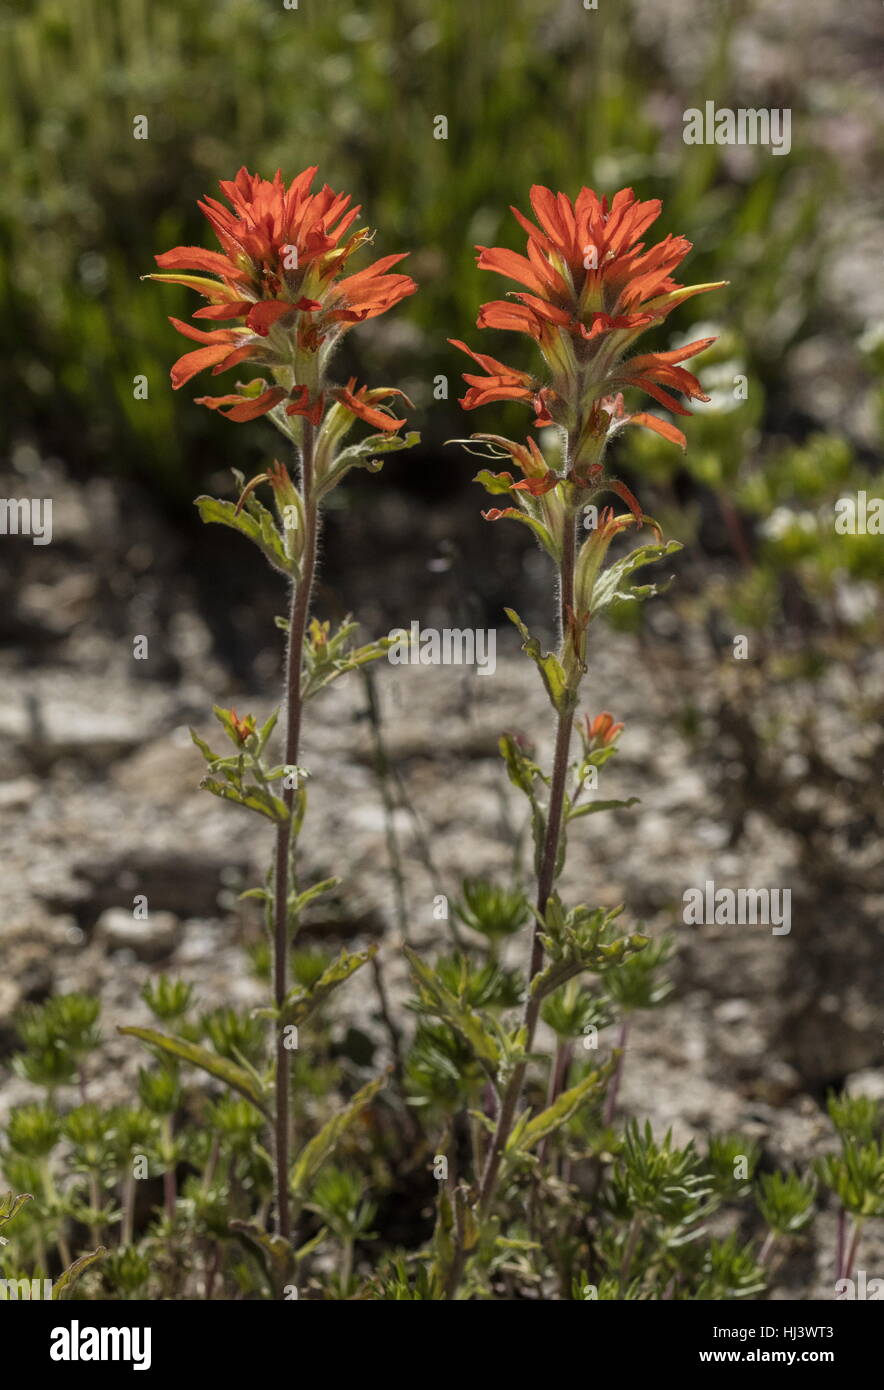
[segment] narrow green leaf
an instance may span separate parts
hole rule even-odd
[[[237,512],[234,502],[200,495],[195,503],[204,522],[224,525],[243,534],[261,549],[273,567],[287,575],[292,574],[292,563],[286,553],[283,541],[271,520],[268,526],[263,515],[260,520],[245,507]],[[262,509],[268,519],[270,514]]]
[[[286,1000],[281,1015],[284,1024],[302,1025],[330,995],[377,954],[377,946],[372,946],[362,952],[348,953],[345,949],[309,989],[299,989],[291,993]]]
[[[78,1281],[88,1269],[103,1259],[108,1253],[106,1247],[100,1245],[97,1249],[78,1258],[54,1281],[52,1289],[52,1300],[63,1300],[67,1299]]]
[[[527,1151],[548,1135],[554,1132],[571,1119],[585,1101],[601,1090],[610,1068],[607,1066],[589,1074],[573,1087],[563,1092],[553,1104],[528,1121],[521,1132],[518,1142],[519,1149]]]
[[[163,1034],[152,1029],[125,1025],[117,1030],[122,1035],[135,1037],[188,1064],[206,1072],[240,1093],[265,1115],[269,1114],[266,1099],[257,1081],[247,1070],[199,1045],[183,1039]]]
[[[567,819],[572,820],[598,812],[615,809],[628,808],[640,802],[640,797],[631,797],[625,800],[597,800],[579,805],[568,812]]]
[[[314,1138],[301,1150],[291,1175],[290,1190],[296,1196],[304,1195],[316,1175],[361,1113],[386,1084],[386,1075],[368,1083],[359,1090],[349,1104],[341,1111],[332,1117]]]

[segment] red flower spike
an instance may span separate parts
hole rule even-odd
[[[678,416],[691,414],[681,399],[709,401],[697,378],[679,364],[705,350],[715,339],[703,338],[676,348],[629,357],[637,339],[687,299],[726,283],[683,286],[672,277],[692,247],[684,237],[670,235],[650,247],[641,239],[662,211],[659,200],[639,201],[631,189],[622,189],[610,200],[584,187],[574,200],[536,184],[529,195],[536,222],[512,209],[528,238],[524,255],[505,248],[478,246],[478,266],[517,283],[509,297],[481,305],[478,326],[523,333],[537,342],[549,373],[546,384],[452,338],[453,345],[468,353],[487,375],[463,374],[469,389],[460,402],[465,410],[501,400],[520,400],[533,406],[535,427],[557,426],[567,439],[566,472],[557,473],[542,463],[509,489],[519,508],[493,509],[482,514],[491,521],[508,515],[527,522],[554,559],[560,554],[577,501],[605,490],[616,492],[631,510],[625,518],[603,513],[604,541],[632,524],[658,526],[645,516],[637,499],[621,480],[606,475],[604,458],[607,442],[625,425],[641,426],[684,448],[685,436],[673,423],[647,411],[626,413],[622,390],[638,388]],[[517,446],[504,444],[518,462]]]
[[[622,189],[610,201],[583,187],[574,201],[537,184],[529,193],[535,221],[512,209],[528,238],[525,255],[503,248],[477,246],[479,267],[504,276],[520,285],[510,299],[491,301],[480,308],[478,326],[525,333],[537,342],[552,374],[551,384],[530,389],[530,377],[465,348],[488,372],[488,378],[464,377],[471,388],[460,403],[468,410],[497,399],[530,399],[536,408],[535,425],[558,424],[600,444],[577,453],[571,462],[578,475],[605,444],[601,430],[585,432],[585,422],[600,400],[616,388],[637,387],[677,414],[690,414],[672,392],[697,400],[707,400],[696,378],[677,364],[707,348],[713,339],[703,339],[680,348],[627,359],[628,350],[645,329],[661,322],[681,301],[725,283],[682,286],[672,276],[692,247],[685,238],[671,235],[650,247],[641,239],[662,211],[659,200],[638,201],[631,189]],[[655,416],[640,413],[618,420],[617,428],[628,423],[644,425],[680,445],[684,436],[672,427],[658,427]]]
[[[304,380],[316,381],[309,358],[357,323],[385,312],[418,288],[408,275],[386,273],[405,253],[387,256],[351,275],[342,275],[349,257],[371,238],[368,230],[350,231],[361,209],[350,206],[350,198],[326,187],[310,192],[317,170],[308,167],[286,186],[279,170],[271,181],[242,169],[233,180],[220,182],[221,191],[229,206],[210,197],[198,203],[220,242],[220,252],[182,245],[155,257],[164,274],[152,277],[177,281],[197,290],[208,302],[194,317],[237,324],[205,334],[195,327],[172,320],[177,330],[203,344],[201,350],[184,355],[171,370],[176,389],[206,367],[220,373],[249,358],[272,371],[296,406],[290,414],[306,414],[317,426],[322,419],[321,395],[313,394],[309,408],[302,409]],[[231,420],[255,419],[254,401],[224,412]],[[384,415],[383,430],[395,428]]]

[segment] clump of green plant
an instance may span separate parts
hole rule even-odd
[[[142,996],[159,1024],[174,1024],[180,1051],[155,1043],[155,1060],[138,1071],[136,1095],[126,1103],[70,1102],[73,1086],[58,1087],[55,1066],[38,1082],[43,1097],[13,1108],[0,1141],[0,1176],[14,1190],[0,1202],[0,1276],[14,1286],[11,1297],[173,1298],[298,1297],[300,1272],[315,1289],[327,1283],[327,1297],[346,1297],[353,1287],[353,1273],[314,1275],[309,1260],[319,1248],[337,1243],[343,1262],[352,1261],[355,1242],[371,1240],[372,1205],[364,1165],[354,1166],[351,1158],[362,1146],[352,1127],[383,1085],[383,1078],[354,1089],[352,1068],[342,1064],[326,1002],[317,1000],[311,1024],[311,1048],[299,1056],[297,1121],[313,1135],[294,1156],[290,1188],[294,1218],[308,1228],[298,1248],[268,1232],[274,1208],[274,1163],[266,1142],[267,1119],[262,1106],[239,1091],[237,1068],[249,1071],[248,1054],[265,1053],[262,1021],[228,1008],[199,1013],[191,985],[162,976],[146,983]],[[46,1030],[60,1018],[100,1020],[93,999],[75,993],[26,1009],[21,1018],[17,1068],[31,1079],[38,1075]],[[329,1099],[350,1090],[351,1098],[342,1107]],[[70,1044],[59,1039],[57,1050],[70,1056]],[[326,1166],[337,1150],[338,1165]]]

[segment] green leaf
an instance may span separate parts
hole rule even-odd
[[[441,983],[433,969],[424,963],[412,948],[405,946],[404,951],[414,973],[434,1013],[455,1028],[472,1048],[478,1058],[495,1067],[499,1061],[500,1049],[496,1040],[487,1032],[481,1016],[459,1000]]]
[[[236,503],[201,495],[195,502],[203,522],[221,524],[237,531],[249,538],[264,554],[274,568],[287,575],[294,573],[297,568],[287,554],[283,540],[273,522],[271,514],[262,506],[260,520],[246,507],[237,512]]]
[[[294,1277],[296,1262],[296,1256],[290,1242],[281,1236],[270,1234],[253,1224],[242,1220],[231,1220],[229,1224],[230,1229],[241,1241],[244,1245],[258,1255],[276,1297],[281,1296],[284,1288]]]
[[[616,600],[642,600],[661,592],[665,585],[653,585],[634,586],[624,583],[630,575],[643,566],[658,561],[676,553],[683,548],[679,542],[671,540],[663,544],[651,544],[637,547],[628,554],[598,574],[592,587],[592,592],[588,610],[591,616],[602,611]]]
[[[506,733],[499,738],[498,747],[506,765],[508,775],[511,783],[524,793],[534,805],[535,801],[534,782],[538,779],[543,779],[543,773],[539,766],[520,746],[513,735]]]
[[[263,788],[252,784],[245,785],[241,788],[219,781],[212,777],[206,776],[201,779],[200,787],[224,799],[230,800],[251,810],[257,811],[275,823],[283,822],[288,819],[288,810],[283,800],[274,796]]]
[[[0,1198],[0,1225],[12,1221],[25,1204],[33,1199],[32,1194],[21,1194],[14,1196],[12,1192],[8,1192],[4,1197]]]
[[[615,809],[628,808],[640,802],[640,797],[631,797],[625,800],[597,800],[579,805],[574,809],[569,808],[566,819],[571,820],[598,812]]]
[[[168,1055],[206,1072],[240,1093],[265,1115],[269,1117],[267,1101],[257,1076],[227,1059],[199,1045],[184,1039],[163,1034],[152,1029],[125,1025],[117,1030],[122,1035],[135,1037],[159,1049]]]
[[[506,473],[496,474],[487,469],[482,469],[472,480],[481,484],[491,495],[508,494],[513,489],[514,480],[510,474]]]
[[[213,752],[208,743],[199,736],[192,727],[189,731],[193,742],[208,763],[212,764],[218,762],[218,756]]]
[[[77,1258],[54,1282],[52,1289],[52,1300],[63,1300],[67,1299],[78,1281],[87,1270],[105,1257],[108,1253],[106,1247],[100,1246],[94,1251]]]
[[[276,708],[271,714],[260,730],[258,744],[254,754],[256,758],[260,757],[277,723],[280,709]]]
[[[313,985],[309,989],[301,988],[291,992],[284,1003],[281,1016],[284,1025],[302,1025],[330,995],[377,954],[377,947],[373,945],[364,951],[353,953],[343,950],[337,960],[327,967]],[[339,880],[329,880],[331,884]]]
[[[296,1197],[305,1194],[315,1176],[362,1112],[386,1084],[387,1077],[383,1076],[368,1083],[359,1090],[347,1106],[331,1118],[315,1137],[301,1150],[291,1175],[290,1190]]]
[[[398,641],[398,637],[386,636],[357,648],[342,651],[340,655],[332,648],[332,643],[327,644],[328,650],[317,653],[308,648],[306,652],[305,668],[302,680],[302,695],[304,699],[310,698],[339,677],[385,655]]]
[[[516,507],[511,507],[503,510],[497,519],[510,519],[520,521],[530,527],[544,548],[557,563],[560,557],[558,549],[547,527],[539,520]]]
[[[310,887],[299,894],[290,896],[289,909],[293,915],[299,916],[306,906],[321,896],[339,886],[341,879],[337,877],[331,877]]]
[[[553,653],[543,654],[538,640],[531,635],[528,629],[514,610],[506,608],[505,612],[518,630],[522,639],[522,648],[531,658],[537,666],[554,709],[560,713],[567,709],[568,705],[573,703],[573,697],[568,687],[564,670],[557,657]]]
[[[327,473],[320,480],[316,495],[319,500],[335,487],[352,467],[362,467],[376,473],[382,466],[382,461],[373,456],[411,448],[420,442],[420,433],[412,431],[403,436],[393,433],[384,433],[370,436],[342,450],[335,458]]]
[[[610,1063],[586,1076],[573,1087],[561,1094],[555,1102],[519,1128],[518,1138],[515,1146],[522,1151],[528,1151],[544,1138],[569,1121],[588,1098],[601,1091],[611,1070]],[[517,1137],[515,1127],[507,1148],[512,1148]]]

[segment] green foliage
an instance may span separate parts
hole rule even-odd
[[[639,953],[630,955],[624,962],[608,972],[605,977],[606,989],[624,1013],[658,1007],[665,1003],[673,988],[672,983],[660,973],[672,955],[675,941],[670,935],[655,942],[649,941]]]
[[[593,1028],[600,1030],[610,1026],[614,1017],[611,1002],[606,996],[593,993],[581,986],[577,979],[573,979],[552,993],[544,1000],[541,1011],[542,1020],[562,1039],[575,1039],[583,1036]]]
[[[530,919],[530,906],[522,888],[501,886],[482,878],[464,878],[461,885],[461,897],[452,905],[455,913],[465,926],[485,937],[495,946],[519,930]]]
[[[760,1150],[757,1144],[738,1134],[710,1135],[706,1162],[720,1192],[725,1197],[745,1197],[751,1190],[751,1182],[760,1157]]]
[[[642,1128],[635,1120],[627,1125],[623,1142],[612,1172],[608,1204],[614,1213],[626,1216],[653,1216],[661,1222],[663,1239],[675,1246],[696,1237],[700,1223],[710,1214],[714,1205],[714,1183],[711,1174],[705,1171],[693,1142],[680,1147],[673,1144],[671,1131],[667,1131],[662,1141],[655,1140],[649,1121]]]
[[[880,1142],[861,1143],[850,1138],[844,1141],[840,1155],[830,1155],[817,1162],[817,1173],[823,1184],[834,1192],[843,1208],[858,1220],[884,1215],[884,1153]]]
[[[584,972],[603,973],[607,982],[616,967],[647,948],[649,938],[636,933],[623,937],[618,935],[616,923],[623,910],[622,906],[611,910],[580,905],[566,911],[557,894],[553,892],[549,899],[543,920],[540,938],[545,948],[548,962],[532,981],[532,993],[542,999],[571,979]]]
[[[118,1031],[123,1035],[136,1037],[156,1048],[162,1055],[184,1062],[201,1070],[221,1081],[246,1097],[260,1110],[266,1110],[267,1101],[261,1080],[250,1070],[235,1064],[226,1058],[184,1039],[168,1036],[151,1029],[136,1027],[120,1027]],[[165,1104],[161,1088],[160,1104]]]
[[[653,584],[635,585],[627,581],[638,569],[669,557],[682,549],[681,543],[674,540],[661,544],[648,544],[635,547],[627,555],[601,569],[601,565],[607,546],[596,539],[603,533],[595,531],[585,543],[578,559],[575,587],[580,597],[582,609],[592,617],[604,611],[616,602],[641,601],[664,591],[669,581]]]
[[[760,1175],[757,1196],[758,1209],[770,1229],[778,1235],[792,1235],[804,1229],[812,1219],[816,1192],[815,1182],[793,1172],[787,1173],[776,1171]]]
[[[231,740],[241,751],[231,756],[222,756],[213,752],[206,742],[191,728],[191,738],[208,765],[209,771],[200,783],[201,787],[224,799],[233,801],[277,823],[289,820],[289,812],[285,802],[271,791],[269,783],[284,776],[287,770],[283,767],[266,768],[262,761],[262,753],[276,720],[275,713],[266,723],[260,735],[252,733],[243,743],[232,724],[231,718],[232,712],[216,707],[214,711]],[[299,802],[303,803],[305,793],[299,778]],[[299,803],[299,814],[303,816],[303,805]]]
[[[532,637],[528,629],[514,610],[507,608],[506,612],[511,621],[516,627],[522,640],[522,648],[535,664],[541,676],[552,707],[558,713],[573,711],[575,692],[569,685],[565,669],[555,653],[544,654],[537,638]]]
[[[49,1087],[68,1083],[74,1079],[82,1062],[98,1043],[100,1036],[96,1026],[100,1006],[95,998],[81,994],[69,994],[53,998],[40,1005],[26,1005],[17,1018],[17,1027],[27,1050],[17,1061],[18,1070],[28,1081]]]
[[[190,1008],[193,996],[193,986],[179,980],[174,981],[164,974],[153,980],[146,981],[141,992],[141,997],[158,1020],[163,1023],[173,1023],[184,1017]]]

